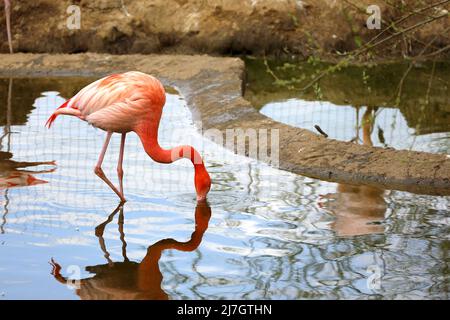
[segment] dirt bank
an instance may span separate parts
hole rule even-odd
[[[31,54],[0,55],[0,76],[6,77],[87,75],[94,76],[101,76],[109,73],[134,69],[156,75],[166,83],[178,87],[192,109],[195,120],[200,120],[204,130],[215,128],[224,134],[226,129],[257,129],[279,130],[279,168],[315,178],[348,184],[362,184],[392,189],[431,194],[450,195],[450,158],[446,155],[378,148],[327,139],[308,130],[288,126],[274,121],[260,114],[242,95],[244,68],[244,62],[237,58],[216,58],[208,56],[156,55],[125,55],[117,56],[93,54],[65,55]]]
[[[357,8],[346,1],[326,0],[276,0],[101,0],[97,1],[83,0],[46,0],[24,1],[12,0],[12,19],[13,47],[16,52],[44,52],[61,53],[104,52],[117,54],[134,53],[174,53],[245,54],[282,54],[308,56],[312,54],[319,56],[355,49],[363,42],[377,34],[380,30],[369,30],[366,26],[367,15],[363,10],[375,2],[371,0],[355,1]],[[399,57],[416,54],[435,34],[444,33],[435,40],[429,50],[437,50],[450,44],[450,37],[443,31],[450,25],[448,17],[432,23],[414,33],[415,40],[405,39],[397,45],[379,53],[386,57]],[[67,26],[67,7],[72,4],[79,5],[81,12],[81,29],[71,30]],[[406,13],[382,3],[378,3],[384,21],[391,21]],[[8,52],[3,6],[0,6],[0,52]],[[449,3],[437,9],[449,9]],[[432,1],[420,1],[424,5]],[[393,1],[400,5],[402,1]]]

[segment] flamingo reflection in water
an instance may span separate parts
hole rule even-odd
[[[26,168],[43,165],[50,165],[54,166],[56,165],[54,161],[40,162],[20,162],[12,160],[12,153],[8,152],[0,151],[0,189],[2,193],[2,201],[3,211],[0,224],[0,232],[1,234],[5,233],[5,227],[7,220],[9,200],[8,193],[9,189],[19,187],[24,187],[47,183],[45,180],[38,179],[33,175],[43,173],[50,173],[56,170],[55,167],[45,170],[29,170],[24,168]],[[1,138],[0,143],[1,145]]]
[[[123,210],[123,206],[119,205],[111,214],[106,221],[96,227],[95,232],[99,240],[100,247],[104,253],[108,263],[100,265],[86,267],[86,271],[95,274],[93,277],[79,280],[76,293],[82,300],[132,300],[165,300],[170,299],[168,295],[161,287],[163,276],[159,267],[159,261],[164,250],[173,249],[181,251],[190,252],[196,250],[200,244],[204,234],[207,229],[211,214],[211,209],[206,202],[198,202],[195,211],[195,229],[191,236],[190,240],[186,242],[182,242],[172,239],[163,239],[148,247],[146,255],[140,263],[131,261],[127,258],[125,236],[123,230],[123,223],[124,219]],[[104,230],[107,224],[111,222],[114,216],[119,212],[119,231],[122,244],[122,253],[124,260],[123,262],[113,262],[106,248],[103,236]],[[52,259],[51,264],[53,268],[52,273],[56,280],[63,284],[70,285],[73,281],[61,275],[61,266]]]
[[[9,188],[18,187],[28,186],[46,183],[48,181],[37,179],[34,174],[46,173],[50,173],[56,170],[56,168],[53,168],[45,170],[32,170],[24,169],[34,166],[46,165],[50,165],[54,166],[56,165],[54,161],[38,162],[21,162],[12,160],[12,154],[9,152],[4,152],[0,151],[0,190],[9,189]]]
[[[319,202],[319,206],[324,209],[335,215],[336,219],[332,225],[332,228],[338,236],[354,236],[367,234],[384,233],[384,227],[379,223],[384,219],[387,206],[384,196],[384,190],[379,188],[368,186],[361,186],[342,184],[338,184],[336,193],[331,193],[321,196],[321,202]],[[376,109],[372,107],[368,107],[362,118],[362,140],[364,145],[373,146],[371,137]]]

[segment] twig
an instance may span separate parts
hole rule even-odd
[[[266,68],[266,70],[275,80],[279,82],[280,80],[281,82],[280,78],[275,75],[275,74],[269,66],[266,58],[264,54],[263,61]]]
[[[314,125],[314,127],[320,134],[326,138],[328,138],[328,135],[321,129],[319,125]]]
[[[449,15],[446,13],[441,15],[422,21],[414,25],[402,30],[395,33],[379,41],[372,45],[356,50],[356,52],[349,55],[340,61],[338,64],[345,64],[349,62],[353,59],[370,49],[372,49],[380,45],[385,42],[390,40],[398,36],[411,31],[419,27],[437,20]],[[331,66],[324,71],[313,79],[310,83],[303,88],[302,91],[309,89],[313,84],[325,76],[332,71],[337,66]],[[434,42],[438,35],[430,42]],[[429,48],[429,45],[424,47]],[[419,56],[424,53],[422,52]]]
[[[437,55],[445,51],[450,49],[450,45],[448,45],[444,47],[431,53],[424,55],[423,54],[421,58],[426,58]]]
[[[426,44],[419,54],[415,57],[412,60],[409,64],[408,68],[402,77],[397,88],[397,96],[395,100],[397,107],[400,103],[401,96],[403,87],[404,81],[409,73],[413,66],[414,62],[416,62],[432,44],[438,37],[440,35],[438,34]],[[444,31],[447,32],[450,28],[450,27],[449,27]]]
[[[371,43],[372,43],[380,37],[391,28],[395,30],[398,30],[395,26],[401,23],[409,18],[414,15],[430,9],[443,4],[450,2],[450,0],[445,0],[440,2],[439,2],[420,9],[418,10],[413,11],[409,14],[395,21],[390,23],[390,25],[379,33],[365,44],[359,50],[365,49],[365,48],[369,47]],[[343,0],[347,3],[352,5],[360,10],[357,6],[347,0]],[[444,14],[445,17],[448,14]],[[406,28],[405,31],[407,31]],[[434,18],[433,16],[432,19]]]
[[[123,1],[124,0],[120,0],[122,9],[124,13],[127,17],[131,17],[131,16],[128,11]]]
[[[428,85],[427,92],[426,91],[425,102],[427,106],[429,103],[429,95],[431,90],[431,86],[433,81],[435,70],[436,63],[436,59],[434,59],[433,62],[432,70],[430,78]]]
[[[446,0],[435,4],[433,4],[427,7],[423,8],[419,10],[411,10],[406,8],[406,11],[410,13],[410,14],[408,17],[408,18],[413,15],[416,15],[429,18],[433,17],[430,15],[422,13],[423,12],[438,6],[446,3],[450,1],[450,0]],[[396,5],[386,0],[384,0],[385,3],[390,6],[396,9],[401,11],[403,9]]]
[[[379,41],[374,44],[367,47],[361,50],[356,54],[358,55],[381,44],[396,37],[405,33],[413,30],[419,27],[437,20],[445,17],[449,17],[447,13],[441,15],[432,17],[432,18],[422,21],[414,25],[395,33]]]

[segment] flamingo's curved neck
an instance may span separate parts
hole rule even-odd
[[[171,163],[183,158],[187,158],[193,163],[195,170],[195,184],[198,200],[203,200],[208,192],[210,187],[211,181],[200,154],[192,146],[186,145],[178,146],[171,149],[163,149],[158,142],[158,129],[159,121],[146,121],[135,127],[135,131],[139,137],[147,154],[155,161],[161,163]]]
[[[147,154],[155,161],[161,163],[171,163],[183,158],[187,158],[193,163],[197,171],[197,167],[204,167],[202,159],[200,155],[192,146],[186,145],[178,146],[171,149],[164,149],[159,145],[158,140],[158,126],[150,124],[144,124],[137,127],[135,131],[139,137]]]

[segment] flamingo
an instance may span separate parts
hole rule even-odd
[[[163,251],[173,249],[185,252],[191,252],[197,249],[201,243],[211,217],[211,209],[207,202],[199,202],[195,209],[195,229],[188,241],[180,242],[172,238],[160,240],[148,247],[146,255],[141,262],[130,261],[126,254],[126,246],[125,235],[123,227],[124,222],[123,207],[119,205],[110,215],[107,220],[95,228],[95,233],[99,240],[100,247],[109,263],[92,266],[88,266],[84,269],[94,275],[88,278],[80,279],[75,292],[82,300],[103,300],[107,299],[122,300],[150,299],[155,300],[166,300],[170,298],[161,286],[163,279],[163,275],[160,269],[159,264]],[[103,235],[105,228],[113,219],[119,211],[119,232],[122,243],[123,262],[113,262],[109,257],[110,255],[106,247]],[[52,269],[51,273],[58,282],[65,285],[71,284],[73,280],[69,279],[61,274],[62,267],[52,258],[50,262]]]
[[[374,224],[374,222],[380,222],[384,219],[387,206],[384,196],[384,190],[372,186],[337,184],[337,193],[331,193],[320,196],[321,201],[318,206],[336,215],[336,219],[331,226],[338,236],[343,237],[381,233],[385,232],[383,224]],[[362,137],[363,145],[373,146],[373,142],[371,136],[373,128],[375,108],[368,106],[362,118]]]
[[[103,180],[118,196],[123,204],[126,200],[123,191],[123,170],[122,166],[126,134],[132,131],[138,135],[142,143],[144,150],[150,158],[159,163],[171,163],[182,158],[187,158],[194,164],[195,176],[194,180],[197,197],[197,201],[205,201],[211,185],[211,180],[200,155],[192,146],[186,145],[180,146],[167,150],[161,148],[158,142],[158,129],[163,107],[165,103],[165,89],[159,80],[152,76],[138,71],[131,71],[125,73],[109,75],[94,82],[81,89],[76,95],[65,102],[49,117],[46,125],[49,129],[58,115],[65,115],[74,116],[90,124],[107,132],[105,141],[97,163],[94,169],[95,174]],[[109,143],[113,133],[121,133],[121,141],[117,172],[119,180],[119,191],[104,174],[101,166]]]
[[[10,0],[4,0],[5,12],[6,22],[7,32],[8,42],[10,53],[13,53],[12,44],[11,30],[10,23]]]
[[[16,187],[30,186],[40,184],[47,183],[47,181],[38,179],[33,175],[43,173],[49,173],[54,172],[57,168],[53,168],[46,170],[32,170],[24,169],[33,166],[47,165],[51,165],[55,166],[57,164],[53,161],[29,162],[18,162],[11,159],[12,153],[0,151],[0,190]]]

